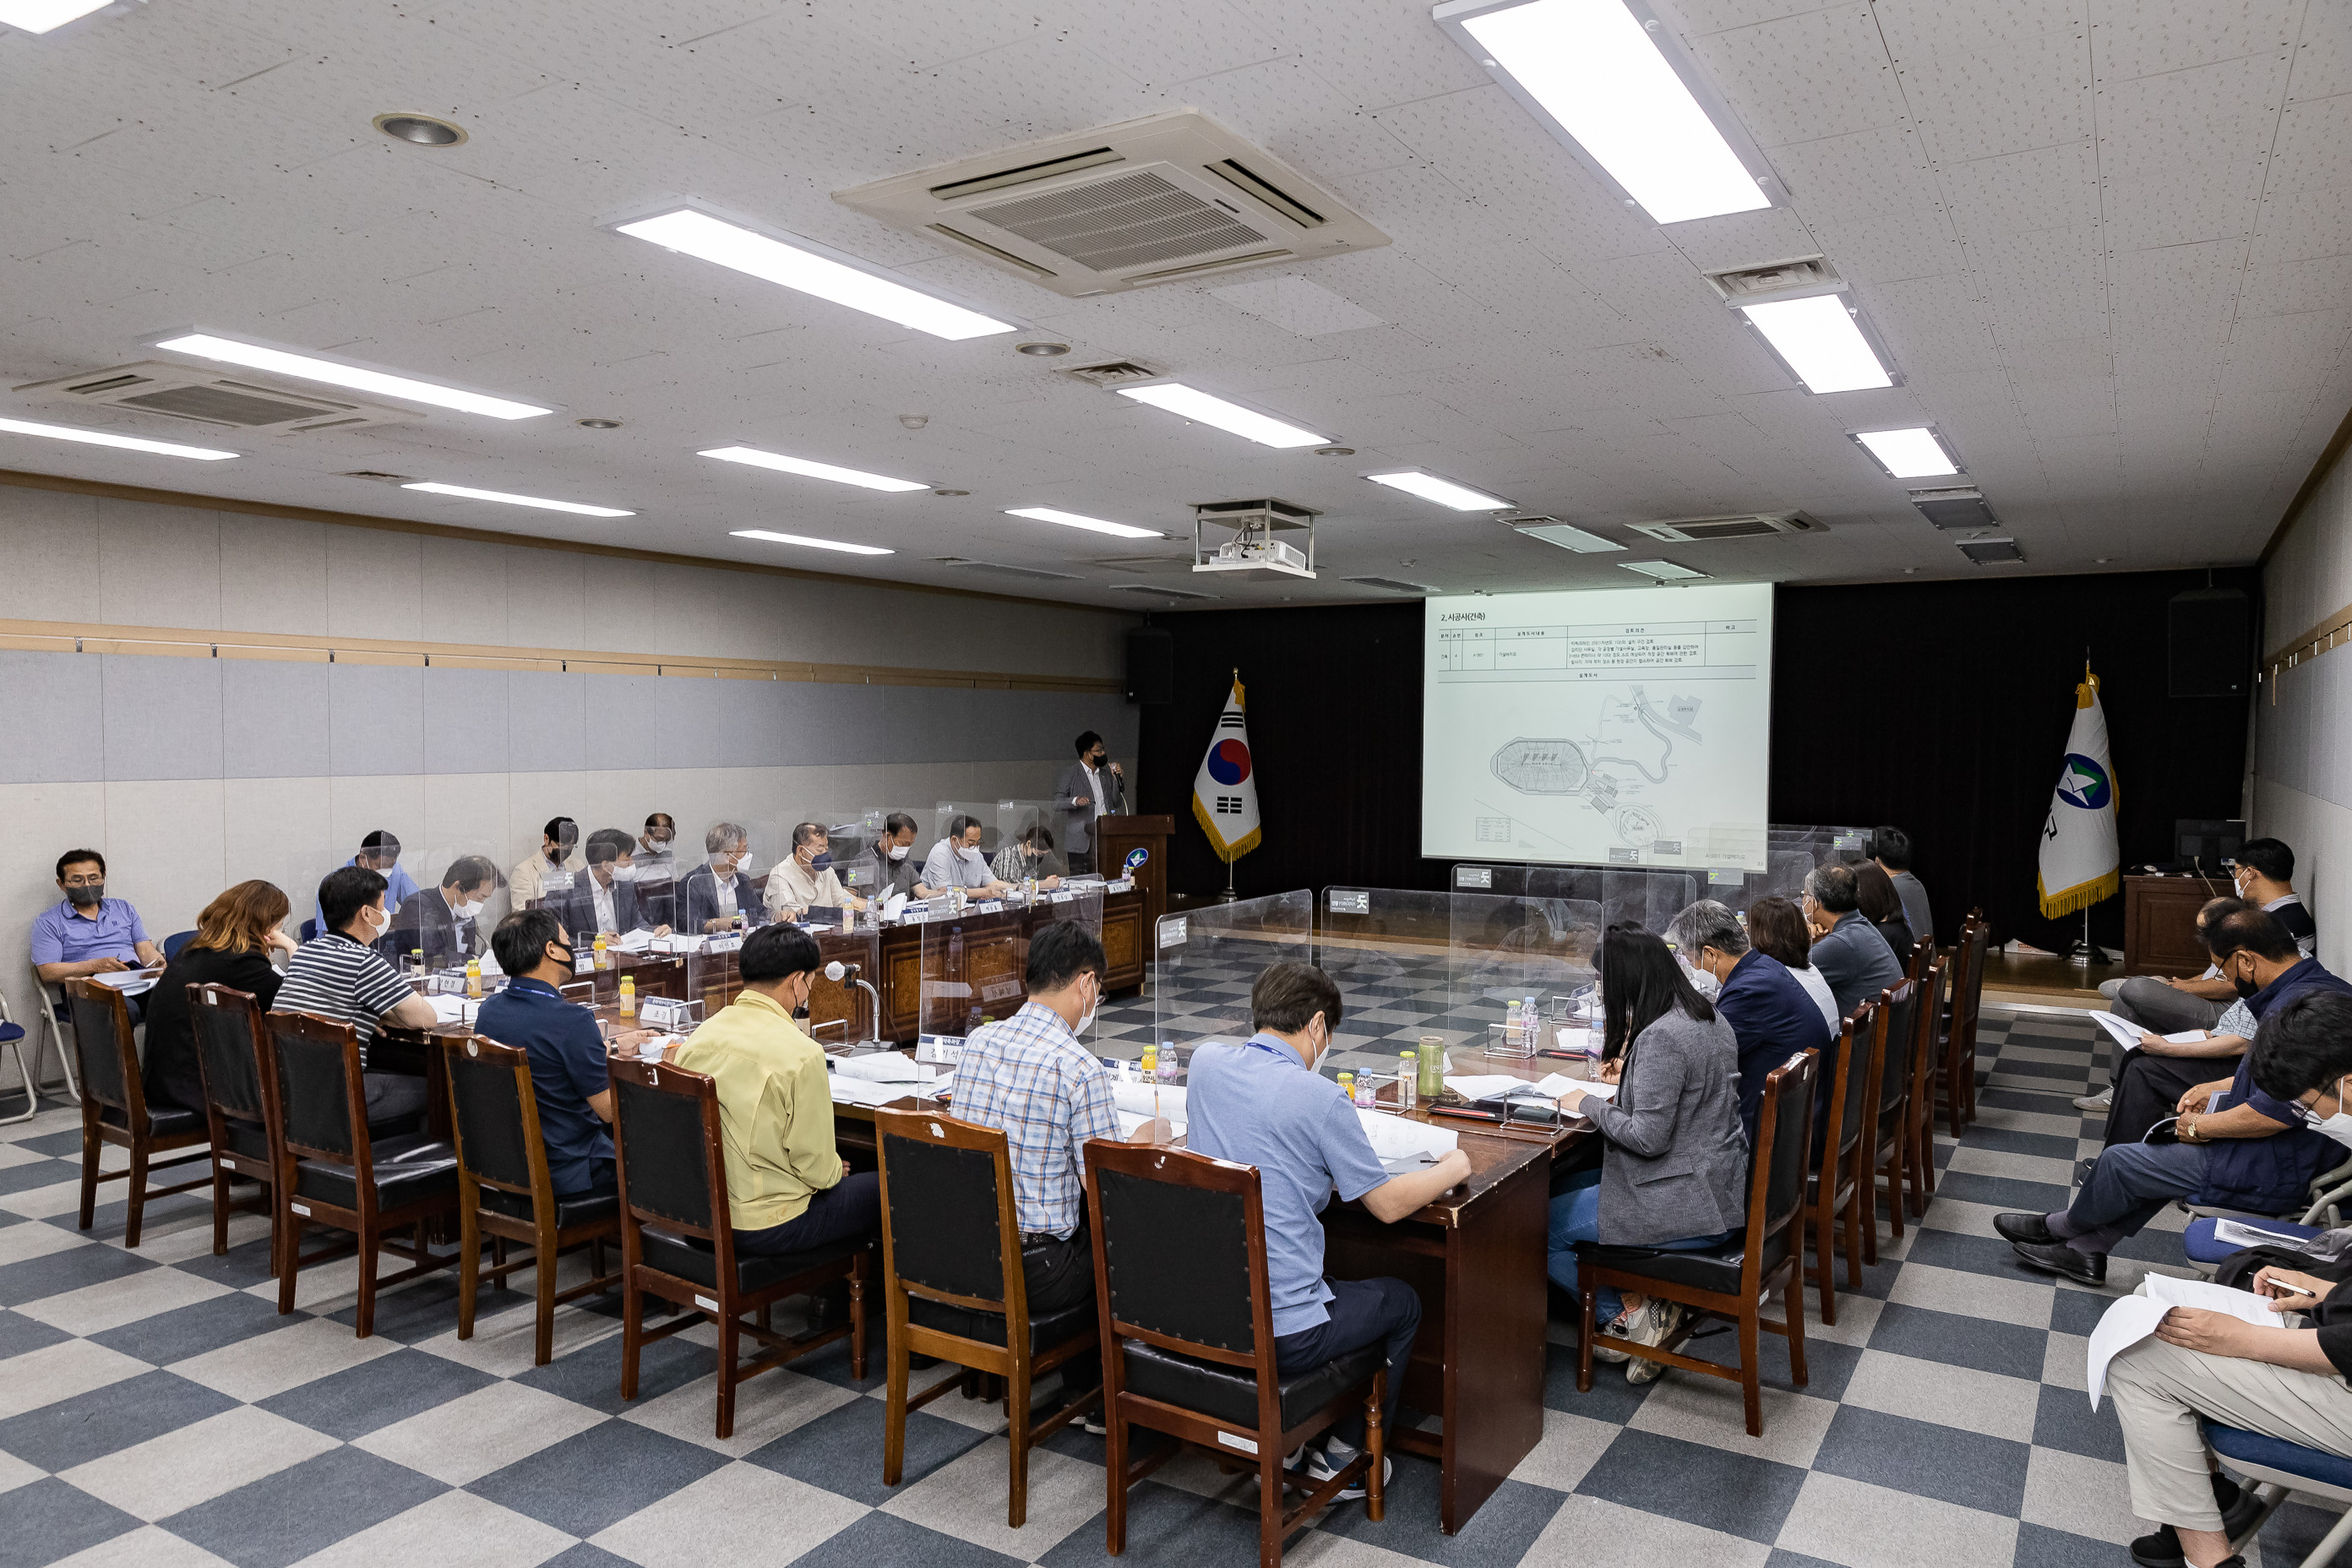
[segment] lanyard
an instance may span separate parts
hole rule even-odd
[[[1278,1047],[1263,1042],[1254,1037],[1244,1041],[1244,1048],[1261,1051],[1287,1063],[1304,1068],[1304,1063],[1297,1054],[1286,1047]]]

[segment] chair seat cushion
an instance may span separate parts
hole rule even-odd
[[[26,1037],[22,1026],[10,1022],[0,1021],[0,1044],[21,1040]]]
[[[952,1306],[909,1294],[908,1319],[914,1324],[994,1346],[1006,1344],[1005,1316]],[[1091,1300],[1048,1314],[1030,1316],[1029,1347],[1033,1357],[1097,1328],[1098,1317],[1095,1302]]]
[[[1581,1243],[1576,1248],[1580,1267],[1593,1266],[1640,1276],[1666,1285],[1679,1285],[1731,1296],[1740,1294],[1747,1251],[1745,1232],[1712,1247],[1685,1251],[1664,1251],[1640,1247],[1615,1247]],[[1775,1232],[1764,1249],[1759,1268],[1767,1274],[1787,1258],[1793,1224]]]
[[[554,1223],[559,1231],[600,1221],[616,1220],[619,1210],[616,1189],[556,1195]],[[534,1219],[533,1201],[529,1195],[484,1185],[478,1186],[483,1209],[528,1223]]]
[[[1133,1341],[1124,1341],[1125,1387],[1133,1394],[1202,1415],[1245,1430],[1256,1430],[1259,1416],[1257,1379],[1252,1371],[1191,1357]],[[1336,1398],[1368,1381],[1381,1363],[1380,1348],[1373,1345],[1283,1378],[1278,1384],[1281,1421],[1286,1430],[1297,1426]]]
[[[222,1146],[226,1150],[251,1160],[267,1162],[270,1156],[267,1131],[257,1123],[224,1116],[223,1121],[225,1135]]]
[[[819,1248],[772,1257],[737,1258],[737,1292],[752,1294],[810,1271],[853,1258],[871,1245],[869,1237],[848,1237]],[[709,1243],[647,1226],[641,1228],[641,1260],[646,1266],[713,1289],[717,1287],[717,1257]]]
[[[2184,1235],[2184,1254],[2192,1263],[2217,1264],[2242,1249],[2236,1244],[2221,1242],[2213,1236],[2218,1220],[2211,1217],[2198,1217],[2190,1221]],[[2297,1239],[2305,1239],[2322,1234],[2319,1227],[2284,1220],[2266,1219],[2255,1222],[2257,1227]]]
[[[2200,1418],[2203,1435],[2216,1455],[2242,1465],[2256,1465],[2341,1491],[2352,1492],[2352,1460],[2250,1430],[2225,1426]]]
[[[457,1156],[452,1145],[422,1134],[374,1142],[372,1146],[372,1163],[376,1207],[383,1211],[446,1196],[454,1200],[457,1189]],[[305,1158],[296,1167],[296,1194],[348,1208],[357,1208],[357,1185],[353,1168]]]
[[[151,1136],[158,1138],[171,1137],[203,1132],[206,1127],[204,1112],[163,1100],[151,1099],[147,1103]],[[127,1125],[124,1114],[114,1107],[101,1109],[100,1121],[107,1125],[121,1128]]]

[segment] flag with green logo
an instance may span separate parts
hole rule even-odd
[[[2120,870],[2116,820],[2116,793],[2106,723],[2099,697],[2100,681],[2085,666],[2084,679],[2076,688],[2076,709],[2040,847],[2037,884],[2042,915],[2053,919],[2074,912],[2114,895],[2120,888]]]

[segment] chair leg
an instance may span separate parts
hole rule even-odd
[[[723,1300],[718,1325],[718,1373],[716,1436],[722,1441],[731,1437],[734,1421],[735,1381],[739,1351],[740,1323],[732,1309],[732,1302]]]
[[[290,1211],[290,1201],[284,1193],[287,1184],[281,1178],[273,1195],[278,1220],[278,1314],[291,1314],[295,1305],[303,1222]]]
[[[1789,1283],[1783,1291],[1784,1321],[1787,1326],[1792,1380],[1796,1386],[1804,1387],[1810,1384],[1804,1341],[1802,1282],[1800,1270],[1792,1268]]]
[[[1383,1367],[1376,1370],[1366,1410],[1367,1452],[1369,1458],[1366,1503],[1368,1519],[1373,1522],[1381,1522],[1384,1513],[1385,1430],[1382,1416],[1387,1370]]]
[[[1598,1329],[1595,1308],[1597,1291],[1588,1279],[1580,1281],[1580,1326],[1579,1356],[1578,1390],[1581,1393],[1591,1391],[1593,1377],[1593,1341]]]
[[[545,1366],[551,1360],[554,1299],[557,1292],[557,1251],[551,1236],[542,1238],[543,1242],[536,1250],[535,1365]]]
[[[504,1236],[498,1236],[491,1239],[493,1267],[502,1268],[508,1262],[508,1240]],[[508,1276],[500,1274],[494,1278],[494,1288],[503,1291],[510,1289]]]
[[[1760,1437],[1763,1431],[1760,1398],[1760,1353],[1759,1336],[1760,1304],[1745,1302],[1738,1321],[1738,1333],[1746,1426],[1748,1436]]]
[[[372,1338],[377,1287],[378,1249],[381,1240],[373,1213],[362,1211],[360,1217],[359,1246],[359,1276],[355,1330],[357,1339]]]
[[[150,1152],[144,1140],[134,1139],[131,1150],[127,1179],[127,1207],[124,1246],[135,1250],[140,1243],[150,1163]]]
[[[1128,1466],[1129,1427],[1115,1407],[1115,1397],[1106,1381],[1106,1468],[1108,1489],[1106,1515],[1106,1552],[1113,1557],[1120,1554],[1124,1550],[1128,1498]]]
[[[81,1230],[90,1229],[93,1224],[102,1146],[96,1129],[95,1120],[85,1121],[83,1131],[83,1161],[78,1225]]]
[[[1861,1271],[1853,1262],[1852,1242],[1858,1237],[1861,1263],[1874,1267],[1879,1260],[1877,1248],[1876,1198],[1877,1177],[1874,1162],[1874,1142],[1867,1131],[1857,1142],[1853,1156],[1849,1237],[1850,1241],[1849,1265],[1850,1285],[1858,1289],[1861,1283]],[[1867,1215],[1864,1215],[1864,1197],[1869,1197]]]
[[[861,1257],[850,1276],[850,1308],[852,1329],[852,1371],[854,1379],[862,1383],[866,1374],[867,1352],[867,1320],[865,1299],[866,1285],[865,1259]]]
[[[1025,1356],[1016,1355],[1011,1374],[1007,1377],[1010,1456],[1010,1479],[1007,1525],[1014,1530],[1022,1527],[1025,1521],[1029,1454],[1030,1407],[1032,1395],[1030,1369]],[[1276,1515],[1279,1516],[1279,1491],[1276,1488]]]
[[[1827,1200],[1834,1195],[1834,1176],[1830,1183],[1831,1190],[1818,1206],[1816,1220],[1820,1308],[1822,1322],[1828,1326],[1835,1326],[1834,1257],[1834,1230],[1839,1217]]]
[[[226,1168],[215,1154],[211,1166],[214,1230],[213,1256],[225,1256],[227,1249],[227,1235],[229,1206],[229,1174]]]
[[[461,1342],[473,1338],[480,1279],[480,1241],[478,1215],[470,1206],[465,1206],[460,1215],[460,1258],[458,1266],[458,1337]]]
[[[909,1358],[903,1334],[887,1334],[886,1345],[886,1423],[883,1477],[885,1486],[897,1487],[902,1472],[909,1371]],[[1113,1490],[1117,1490],[1116,1465],[1113,1461]]]
[[[621,1395],[625,1402],[635,1398],[643,1327],[644,1297],[632,1279],[625,1278],[623,1283],[623,1341],[622,1351]]]
[[[1284,1484],[1285,1458],[1262,1433],[1260,1437],[1259,1473],[1260,1568],[1280,1568],[1283,1533],[1282,1521],[1286,1508],[1286,1496]]]

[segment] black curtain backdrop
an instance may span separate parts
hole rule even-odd
[[[2125,864],[2168,861],[2175,818],[2237,816],[2245,760],[2247,700],[2167,697],[2167,604],[2174,595],[2208,584],[2204,571],[1780,589],[1776,599],[1770,820],[1790,824],[1900,825],[1908,831],[1946,942],[1971,906],[1986,910],[1996,935],[2059,950],[2080,931],[2080,917],[2045,922],[2035,906],[2036,857],[2087,647],[2110,722]],[[1452,863],[1419,856],[1423,607],[1408,604],[1154,616],[1177,639],[1174,701],[1142,710],[1138,810],[1174,815],[1171,889],[1192,895],[1221,890],[1225,873],[1191,813],[1191,787],[1236,666],[1244,681],[1264,830],[1263,847],[1234,864],[1234,884],[1242,897],[1333,885],[1443,889]],[[2121,950],[2121,897],[2094,908],[2094,939]],[[2258,570],[2216,571],[2210,582],[2260,595]]]

